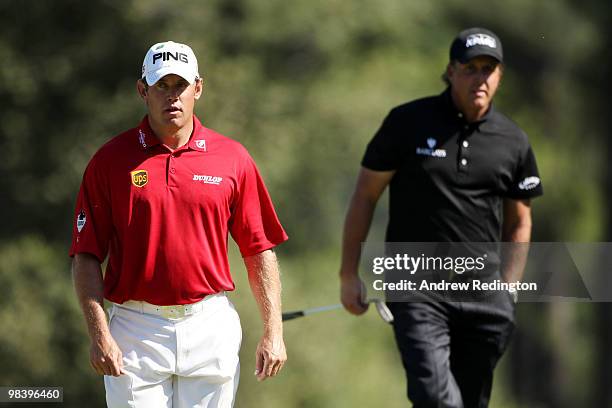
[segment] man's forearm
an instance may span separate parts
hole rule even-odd
[[[341,277],[349,277],[356,276],[361,253],[361,244],[365,241],[368,234],[376,204],[360,197],[354,196],[352,200],[346,217],[343,234],[342,257],[340,272]]]
[[[502,248],[502,277],[505,282],[514,282],[522,280],[529,250],[531,231],[531,223],[527,223],[516,226],[505,231],[503,238],[504,242]]]
[[[270,331],[282,331],[281,292],[281,286],[279,269],[277,259],[275,254],[271,249],[243,259],[247,269],[250,285],[261,315],[265,332]]]
[[[354,193],[353,193],[345,221],[343,234],[342,253],[340,275],[342,280],[355,283],[358,273],[358,267],[361,254],[361,244],[366,240],[370,227],[376,205],[381,195],[392,179],[395,171],[374,171],[363,167],[360,171]]]
[[[356,315],[364,314],[368,307],[364,300],[366,294],[364,285],[358,274],[358,268],[361,255],[361,244],[366,241],[376,205],[381,195],[393,178],[395,171],[375,171],[362,167],[351,200],[345,221],[343,235],[340,274],[340,295],[341,301],[346,310]]]
[[[271,249],[244,259],[249,278],[249,282],[262,318],[264,330],[256,351],[256,363],[255,374],[260,381],[277,375],[282,368],[287,358],[283,337],[282,315],[281,308],[281,285],[278,265],[275,254]]]
[[[103,283],[100,265],[96,258],[88,254],[77,254],[74,258],[72,264],[72,271],[74,287],[82,310],[85,318],[90,338],[94,341],[103,336],[110,334],[106,320],[103,303]]]
[[[103,283],[100,264],[96,258],[88,254],[76,254],[73,260],[72,267],[73,279],[76,293],[84,315],[91,341],[90,356],[90,362],[94,370],[99,374],[118,376],[125,373],[123,369],[122,354],[118,346],[112,337],[106,318],[103,305]]]
[[[527,259],[532,226],[530,204],[529,200],[520,200],[506,199],[504,202],[504,221],[502,227],[502,263],[501,267],[502,279],[507,282],[514,282],[522,280]]]

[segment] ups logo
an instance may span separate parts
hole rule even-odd
[[[138,187],[142,187],[147,184],[148,180],[148,172],[145,170],[135,170],[131,172],[131,174],[132,184]]]

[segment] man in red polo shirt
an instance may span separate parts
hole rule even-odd
[[[77,201],[71,250],[73,278],[77,295],[85,317],[91,341],[90,362],[96,373],[104,374],[108,407],[229,407],[233,405],[239,374],[238,354],[241,341],[240,321],[225,293],[234,289],[227,256],[228,233],[232,235],[243,256],[252,290],[262,317],[264,330],[256,352],[256,375],[260,381],[276,375],[287,359],[282,332],[279,271],[273,248],[287,239],[255,164],[243,146],[203,126],[193,113],[194,105],[203,92],[196,57],[189,46],[172,42],[154,44],[146,54],[137,88],[149,111],[138,126],[113,138],[94,155],[86,169]],[[103,307],[103,298],[113,302],[108,324]],[[109,256],[104,276],[100,265]]]

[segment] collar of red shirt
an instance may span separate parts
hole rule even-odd
[[[202,126],[200,120],[193,114],[193,130],[189,141],[186,146],[181,147],[180,149],[188,148],[196,151],[207,152],[206,139],[206,128]],[[141,121],[137,128],[138,142],[141,147],[145,150],[149,148],[161,144],[160,140],[155,135],[150,126],[147,114]]]

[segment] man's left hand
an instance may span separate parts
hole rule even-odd
[[[286,349],[282,335],[277,334],[264,334],[259,343],[256,350],[256,367],[255,374],[259,382],[271,377],[276,376],[281,370],[287,359]]]

